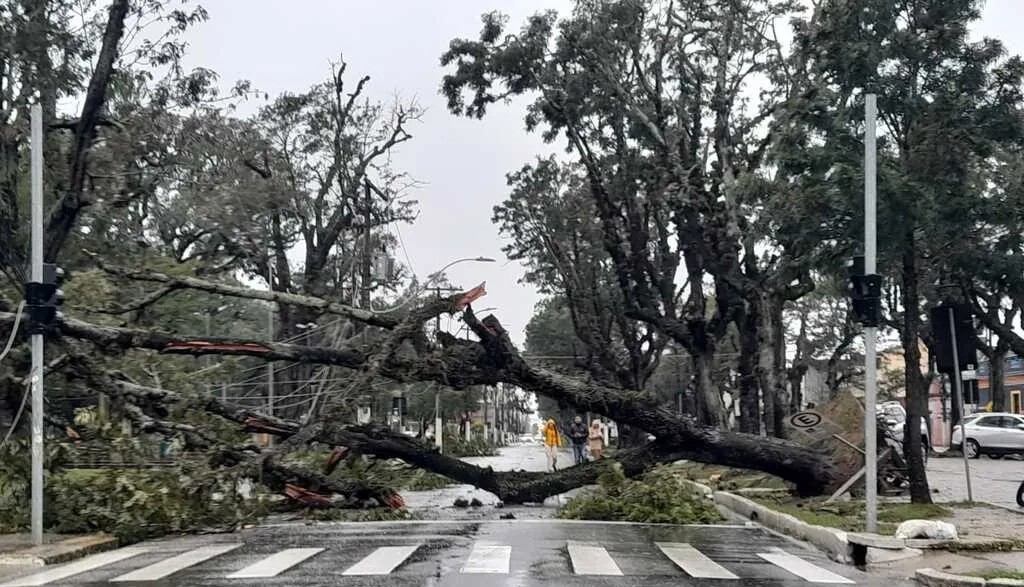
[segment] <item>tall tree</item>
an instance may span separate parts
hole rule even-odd
[[[810,89],[809,100],[791,114],[785,143],[791,148],[782,159],[789,175],[801,178],[806,193],[827,193],[827,201],[806,202],[797,209],[807,218],[832,218],[833,235],[849,251],[859,239],[859,219],[864,96],[865,88],[879,93],[879,272],[890,277],[890,325],[900,333],[905,360],[909,430],[917,430],[927,413],[928,380],[922,368],[919,340],[929,340],[924,300],[934,296],[933,283],[951,280],[953,267],[943,262],[956,242],[975,228],[971,211],[984,192],[984,166],[999,143],[1020,140],[1020,60],[1002,58],[1002,44],[992,39],[970,42],[967,26],[979,18],[978,2],[971,0],[879,0],[853,4],[837,1],[818,2],[808,19],[797,22],[795,59]],[[930,501],[919,437],[910,433],[906,451],[911,472],[911,497],[916,502]]]
[[[453,113],[482,118],[488,106],[513,94],[537,97],[527,114],[527,128],[542,128],[548,141],[563,135],[583,172],[629,317],[646,322],[684,347],[694,357],[699,393],[710,401],[717,396],[711,376],[716,342],[724,336],[730,322],[737,322],[741,336],[741,428],[750,433],[760,431],[759,392],[768,397],[766,420],[772,433],[782,433],[779,423],[788,406],[779,376],[775,337],[784,302],[806,292],[805,269],[800,252],[775,249],[776,254],[759,259],[757,250],[770,235],[759,229],[753,214],[760,204],[759,173],[768,143],[761,125],[787,96],[773,94],[749,108],[743,94],[751,77],[768,74],[781,63],[781,50],[771,33],[772,21],[794,10],[792,2],[709,3],[696,0],[668,3],[637,0],[602,2],[580,0],[569,17],[560,22],[552,12],[533,16],[518,35],[505,34],[505,19],[496,13],[486,14],[479,41],[455,40],[441,62],[452,68],[443,86]],[[716,301],[712,314],[706,301],[712,291]]]
[[[539,287],[541,292],[558,296],[560,306],[568,311],[575,337],[579,343],[580,361],[595,380],[629,390],[643,390],[647,380],[655,370],[667,339],[648,325],[627,317],[621,292],[616,286],[612,262],[601,244],[602,237],[593,204],[578,174],[548,157],[509,176],[512,193],[495,211],[494,219],[502,234],[512,239],[504,249],[509,258],[528,261],[528,272],[525,279]],[[704,422],[719,422],[721,409],[711,409],[712,416],[700,418]]]

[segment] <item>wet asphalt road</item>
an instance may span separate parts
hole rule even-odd
[[[232,534],[199,536],[151,541],[128,548],[148,550],[70,576],[52,577],[52,582],[33,582],[28,572],[13,581],[0,582],[1,587],[24,585],[163,587],[180,586],[200,587],[259,586],[292,587],[335,586],[444,587],[615,586],[637,585],[652,586],[728,585],[779,587],[826,584],[798,576],[809,573],[839,584],[909,586],[912,582],[860,572],[852,567],[831,563],[821,553],[753,526],[668,526],[535,520],[498,522],[419,522],[295,524],[259,527]],[[278,576],[261,578],[231,578],[227,577],[263,560],[265,573],[268,557],[287,549],[312,549],[301,553],[305,560],[283,563]],[[708,572],[734,575],[727,579],[698,579],[683,571],[657,544],[690,544],[689,564],[697,564]],[[355,569],[386,573],[368,576],[346,576]],[[59,565],[42,571],[60,574]],[[89,566],[88,558],[73,564]],[[585,573],[614,573],[610,577]]]
[[[972,480],[972,491],[974,500],[993,504],[1013,509],[1019,509],[1015,501],[1017,488],[1024,479],[1024,461],[1012,459],[993,460],[986,456],[969,461]],[[944,502],[965,501],[967,497],[963,458],[930,458],[927,465],[927,474],[930,487],[936,492],[935,500]]]

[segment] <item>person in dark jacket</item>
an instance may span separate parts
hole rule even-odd
[[[588,436],[588,431],[580,416],[576,416],[570,427],[569,434],[572,444],[575,464],[581,464],[586,462],[585,448]]]

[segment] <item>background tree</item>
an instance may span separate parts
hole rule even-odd
[[[967,25],[979,18],[978,3],[968,0],[922,2],[865,2],[855,7],[841,2],[819,2],[809,18],[797,23],[795,62],[810,89],[808,100],[795,110],[784,139],[788,152],[779,156],[787,175],[800,178],[798,215],[823,220],[841,247],[851,252],[860,240],[859,219],[864,87],[879,92],[879,273],[888,276],[890,320],[886,323],[899,332],[904,352],[909,430],[916,430],[927,413],[928,384],[917,341],[927,337],[925,300],[937,298],[931,284],[949,281],[952,264],[942,262],[960,239],[977,227],[972,211],[984,192],[985,164],[998,144],[1020,139],[1020,61],[1001,59],[1002,47],[996,40],[968,41]],[[930,501],[917,435],[908,435],[907,456],[911,471],[911,497],[916,502]],[[802,199],[812,193],[826,196],[813,202]]]

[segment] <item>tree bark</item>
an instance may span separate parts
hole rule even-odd
[[[933,503],[925,471],[925,467],[919,430],[928,410],[928,387],[921,369],[921,359],[919,341],[921,326],[916,243],[912,229],[907,231],[903,247],[901,275],[902,283],[901,293],[903,310],[903,325],[900,333],[905,362],[904,368],[907,393],[907,408],[908,414],[904,439],[905,456],[909,467],[911,502],[916,503]]]
[[[761,406],[760,391],[758,382],[757,361],[758,345],[756,319],[748,309],[743,315],[742,319],[737,321],[740,343],[738,367],[739,375],[739,401],[740,407],[739,430],[744,433],[758,435],[761,431]]]
[[[990,376],[989,376],[991,400],[993,404],[993,411],[998,412],[1005,412],[1007,407],[1008,401],[1005,383],[1005,362],[1009,347],[1001,339],[992,350],[989,358],[990,364]]]
[[[696,410],[696,417],[701,424],[714,427],[721,427],[724,423],[724,407],[720,391],[714,381],[713,374],[715,363],[715,352],[713,348],[708,352],[706,351],[691,355],[694,372],[694,389],[693,398]]]

